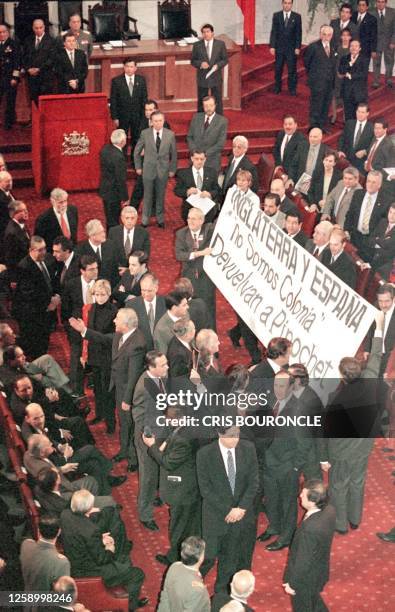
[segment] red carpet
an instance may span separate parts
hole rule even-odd
[[[326,602],[331,612],[345,612],[350,610],[372,612],[392,612],[395,608],[395,547],[376,538],[375,531],[388,531],[395,523],[395,490],[392,484],[390,473],[395,466],[378,447],[383,443],[378,442],[370,461],[363,522],[359,530],[346,536],[336,535],[332,551],[331,579],[324,594]],[[132,556],[134,563],[143,568],[146,574],[144,593],[150,597],[150,605],[145,609],[154,611],[164,571],[163,567],[155,561],[155,554],[167,551],[167,511],[164,507],[155,510],[155,517],[160,527],[160,532],[153,533],[141,528],[136,514],[137,474],[130,474],[126,484],[115,490],[115,498],[124,506],[123,515],[130,537],[134,542]],[[250,605],[258,612],[285,612],[291,609],[288,596],[284,594],[281,585],[287,552],[268,553],[258,542],[255,551],[253,570],[256,576],[256,593],[252,596]],[[179,269],[174,259],[173,240],[174,231],[181,225],[178,200],[169,187],[166,202],[166,231],[154,227],[150,229],[152,244],[151,269],[160,277],[160,292],[164,293],[171,288],[173,280],[177,277]],[[234,324],[233,312],[223,298],[218,294],[218,325],[221,342],[221,358],[224,365],[239,361],[247,364],[249,360],[244,349],[234,350],[225,332]],[[84,223],[93,216],[104,220],[101,199],[94,193],[79,193],[70,196],[70,201],[78,206],[80,213],[80,239]],[[68,347],[62,330],[52,334],[50,350],[67,370],[68,366]],[[104,433],[104,426],[98,425],[93,430],[99,447],[110,457],[118,448],[117,435],[109,436]],[[27,202],[33,218],[47,206],[47,201],[38,199],[30,189],[20,189],[16,194]],[[212,589],[215,575],[213,570],[207,578],[208,587]],[[261,515],[259,530],[265,530],[265,517]],[[117,473],[122,473],[126,466],[122,463],[117,469]]]

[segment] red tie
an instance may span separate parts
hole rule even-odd
[[[370,172],[372,169],[372,162],[378,145],[378,141],[377,139],[371,149],[366,162],[366,170]]]
[[[313,256],[318,259],[319,257],[319,248],[317,247],[314,251]]]
[[[61,218],[60,224],[62,231],[63,234],[66,238],[70,239],[71,235],[70,230],[65,218],[65,213],[61,213],[60,216],[60,220]]]

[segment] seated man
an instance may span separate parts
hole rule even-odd
[[[334,229],[331,234],[329,241],[329,253],[328,251],[323,254],[322,261],[323,264],[351,288],[355,289],[357,276],[356,271],[356,267],[350,256],[343,250],[346,242],[346,236],[344,231],[340,229]]]
[[[290,212],[286,214],[285,225],[285,231],[289,237],[296,241],[300,246],[305,247],[308,240],[308,238],[302,230],[302,214],[297,210],[294,212]]]
[[[130,544],[126,539],[123,525],[118,521],[109,520],[100,524],[102,517],[92,518],[98,509],[94,507],[94,497],[88,490],[79,490],[72,496],[70,509],[63,510],[61,517],[61,523],[65,553],[69,557],[72,577],[101,576],[105,585],[111,587],[122,585],[126,588],[129,594],[129,611],[145,606],[148,602],[147,598],[139,599],[140,589],[145,576],[142,570],[137,567],[133,567],[129,556]]]

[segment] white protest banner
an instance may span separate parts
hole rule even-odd
[[[283,231],[246,196],[234,187],[229,190],[217,222],[211,243],[212,253],[204,259],[204,268],[206,272],[232,306],[265,345],[274,337],[285,337],[293,342],[292,362],[305,363],[311,377],[317,379],[338,377],[338,365],[341,357],[354,355],[375,317],[376,309],[344,283]]]

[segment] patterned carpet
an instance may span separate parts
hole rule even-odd
[[[331,568],[331,579],[324,593],[325,600],[331,612],[345,612],[351,610],[373,612],[392,612],[395,608],[395,545],[381,541],[375,537],[375,531],[387,531],[395,525],[395,489],[391,480],[391,471],[395,466],[379,448],[384,444],[379,440],[370,459],[363,521],[360,529],[345,536],[336,535],[332,551]],[[152,533],[141,527],[136,514],[137,474],[131,474],[125,484],[115,490],[115,497],[124,507],[122,514],[127,526],[129,537],[135,542],[132,554],[133,562],[144,570],[146,575],[143,591],[150,599],[150,604],[144,609],[154,611],[164,572],[163,567],[155,559],[155,554],[167,551],[167,509],[163,507],[155,510],[155,517],[160,527],[160,532]],[[269,553],[258,543],[255,550],[253,569],[256,576],[256,592],[250,599],[250,605],[258,612],[285,612],[291,609],[288,596],[284,594],[281,584],[287,554],[286,550]],[[174,257],[173,239],[174,232],[181,224],[179,212],[180,202],[173,196],[170,182],[166,200],[166,231],[151,226],[150,231],[152,243],[151,269],[160,277],[160,293],[168,291],[180,271]],[[249,360],[244,349],[234,350],[225,332],[234,324],[235,318],[233,312],[219,293],[217,305],[221,360],[225,366],[240,361],[247,364]],[[101,199],[95,193],[77,193],[70,196],[70,201],[78,206],[80,213],[80,238],[83,238],[82,229],[85,222],[92,217],[104,219]],[[63,331],[59,330],[52,335],[50,350],[64,367],[68,369],[68,348]],[[117,435],[109,436],[104,433],[104,426],[100,425],[92,428],[98,445],[109,457],[118,450]],[[19,189],[15,195],[27,202],[33,219],[49,204],[35,196],[31,189]],[[212,590],[214,575],[213,569],[207,579],[208,588]],[[261,515],[259,527],[260,532],[265,528],[265,517]],[[116,467],[119,474],[124,473],[125,465],[121,464]]]

